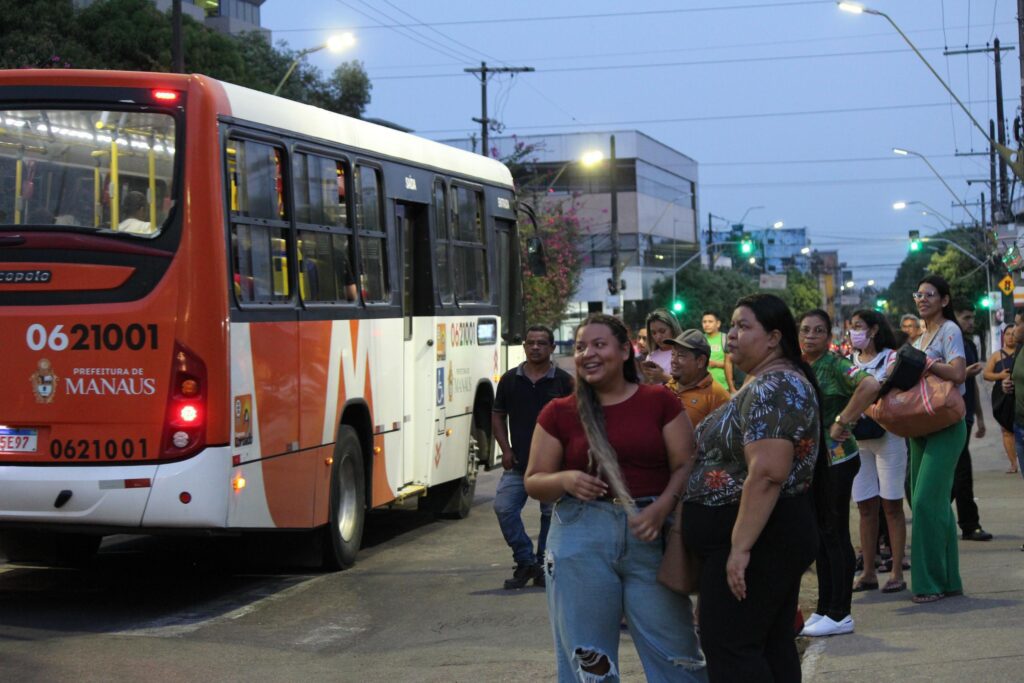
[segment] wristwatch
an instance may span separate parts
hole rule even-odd
[[[851,423],[847,423],[843,422],[841,418],[841,414],[837,414],[835,418],[834,422],[840,426],[845,429],[852,429],[856,425],[856,421]]]

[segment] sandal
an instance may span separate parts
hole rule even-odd
[[[864,581],[862,580],[855,583],[852,589],[852,592],[863,592],[871,590],[876,590],[879,588],[879,584],[877,580],[873,581]]]
[[[912,602],[916,604],[923,604],[936,602],[947,596],[943,593],[934,593],[932,594],[916,594],[912,596]]]
[[[895,593],[903,591],[907,589],[906,581],[894,579],[889,579],[882,589],[881,593]]]
[[[891,572],[893,563],[891,558],[883,560],[877,565],[876,571],[879,573],[887,573]]]

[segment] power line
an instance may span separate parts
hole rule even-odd
[[[537,69],[537,73],[569,73],[593,71],[607,71],[637,69],[666,68],[689,66],[707,66],[750,63],[757,62],[805,61],[815,59],[826,59],[846,57],[871,56],[912,52],[908,47],[879,50],[868,50],[822,53],[809,53],[793,55],[778,55],[751,57],[738,57],[718,59],[630,64],[617,64],[582,66],[573,66]],[[462,75],[457,73],[440,73],[436,74],[411,74],[374,76],[374,80],[398,80],[451,78]],[[921,52],[938,51],[944,48],[922,48]]]
[[[625,17],[632,18],[647,16],[761,9],[775,10],[781,7],[834,4],[834,0],[792,0],[785,2],[731,5],[717,5],[701,7],[635,11],[543,16],[520,16],[496,18],[456,20],[414,24],[407,24],[399,22],[366,26],[349,26],[344,30],[367,30],[383,28],[408,28],[412,26],[446,26],[492,24],[528,23],[550,21],[561,21],[583,19],[612,19]],[[313,29],[281,29],[274,32],[324,31],[324,26]]]
[[[763,187],[776,187],[798,185],[841,185],[860,184],[864,185],[898,183],[925,182],[934,182],[934,176],[920,176],[914,177],[862,178],[836,179],[812,179],[785,181],[720,183],[701,183],[702,188]],[[946,180],[966,180],[969,176],[946,176]]]
[[[835,109],[803,110],[734,114],[723,114],[706,116],[665,118],[636,120],[604,121],[585,123],[566,123],[513,126],[516,130],[531,130],[565,128],[629,126],[676,123],[786,117],[799,116],[810,116],[834,114],[852,114],[869,112],[946,107],[946,102],[934,103],[884,105],[865,107],[851,107]],[[421,135],[429,135],[464,132],[462,128],[453,129],[430,129],[416,131]],[[979,104],[982,102],[975,101],[967,104]]]

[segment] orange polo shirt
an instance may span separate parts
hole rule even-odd
[[[666,385],[679,399],[694,428],[713,411],[718,407],[730,400],[730,395],[726,389],[716,382],[710,374],[706,374],[699,382],[681,390],[674,377]]]

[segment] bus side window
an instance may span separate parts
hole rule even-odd
[[[453,260],[456,298],[460,302],[487,302],[490,298],[485,241],[483,226],[483,201],[481,192],[462,187],[454,187],[452,194],[457,208],[453,227]]]
[[[290,231],[288,227],[283,190],[282,164],[283,150],[267,144],[233,138],[228,143],[226,151],[229,173],[233,170],[228,188],[231,211],[231,240],[234,292],[240,302],[275,302],[287,300],[290,296],[289,249]]]
[[[385,227],[382,216],[378,173],[374,168],[363,166],[355,166],[355,205],[356,227],[359,244],[360,263],[358,280],[364,301],[371,302],[388,302],[390,295],[387,267],[388,262]]]
[[[435,231],[435,245],[434,250],[437,273],[438,290],[442,304],[454,304],[454,297],[451,282],[451,266],[449,256],[449,245],[448,212],[446,205],[446,194],[442,180],[436,180],[434,188],[433,202]]]
[[[347,224],[347,212],[344,187],[348,168],[344,162],[311,154],[296,153],[293,158],[293,178],[298,231],[300,296],[305,301],[340,302],[356,302],[358,298],[351,264],[351,229]]]

